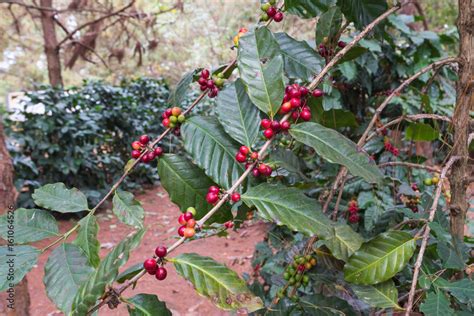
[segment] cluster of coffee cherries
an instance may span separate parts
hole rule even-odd
[[[427,186],[435,185],[436,186],[439,182],[439,174],[435,173],[433,177],[424,179],[424,184]]]
[[[399,149],[391,143],[389,138],[388,137],[384,137],[384,146],[385,150],[391,153],[395,156],[398,156],[399,154]]]
[[[413,183],[411,186],[412,189],[415,193],[416,194],[411,196],[403,195],[401,196],[401,200],[405,205],[407,207],[411,209],[414,213],[418,213],[418,205],[420,202],[420,191],[417,184]]]
[[[178,230],[178,232],[179,236],[187,238],[191,238],[195,235],[196,219],[195,221],[194,217],[196,214],[196,209],[193,207],[188,207],[185,213],[181,214],[178,219],[179,224],[181,225]]]
[[[216,186],[213,186],[209,187],[208,192],[206,195],[206,200],[208,203],[213,205],[217,203],[221,197],[225,192],[223,190]],[[235,203],[239,202],[241,198],[240,194],[237,192],[235,192],[231,194],[231,201]]]
[[[311,113],[310,109],[306,104],[306,99],[309,94],[309,90],[303,86],[299,86],[297,83],[290,85],[285,88],[285,94],[280,109],[280,113],[284,114],[292,112],[292,118],[295,122],[300,118],[304,121],[309,121],[311,118]],[[319,89],[315,89],[311,95],[316,98],[322,97],[324,95],[323,91]]]
[[[185,120],[185,116],[186,115],[182,114],[182,109],[178,107],[174,107],[172,108],[168,108],[162,115],[162,124],[164,127],[174,129],[173,131],[178,137],[180,133],[180,126]]]
[[[252,172],[253,176],[257,177],[261,176],[271,176],[273,169],[268,165],[258,160],[259,157],[257,152],[251,152],[250,148],[246,146],[241,146],[238,151],[236,155],[236,160],[241,163],[246,163],[245,167],[246,169],[255,162],[258,164],[253,168]],[[271,127],[274,123],[277,123],[279,127],[279,130],[281,130],[281,125],[289,122],[284,122],[281,124],[277,121],[271,121],[265,118],[262,122],[262,125],[265,120],[265,127],[269,122],[267,131],[269,129],[273,131]],[[289,124],[287,129],[289,128]],[[240,195],[239,198],[240,200]]]
[[[132,145],[131,145],[133,149],[131,153],[132,158],[136,159],[140,158],[140,157],[142,153],[145,149],[148,151],[141,159],[142,162],[147,163],[151,162],[157,157],[161,156],[163,153],[163,149],[159,146],[153,149],[146,146],[150,143],[150,139],[148,135],[143,135],[139,137],[139,140],[132,142]]]
[[[162,281],[160,280],[164,280],[167,276],[167,271],[164,267],[164,259],[167,253],[167,248],[164,246],[159,246],[155,249],[155,253],[156,257],[147,259],[144,262],[143,266],[146,271],[151,275],[155,275],[156,279]]]
[[[360,218],[359,214],[358,216],[359,209],[357,200],[353,199],[348,203],[349,221],[351,223],[355,223],[359,222]]]
[[[328,47],[323,43],[321,43],[318,48],[318,53],[319,53],[321,57],[325,57],[326,58],[334,55],[334,51],[332,48]],[[337,44],[338,47],[342,49],[343,48],[347,45],[346,42],[342,41],[339,41]],[[327,38],[325,38],[323,42],[327,42]]]
[[[309,277],[304,273],[306,272],[314,267],[317,263],[317,259],[311,255],[305,255],[307,256],[300,255],[296,255],[293,259],[293,263],[288,266],[283,274],[283,278],[287,281],[289,286],[293,286],[295,288],[299,288],[302,286],[307,286],[309,282]],[[279,289],[281,290],[277,294],[279,298],[282,298],[288,294],[284,289]]]
[[[265,138],[269,139],[273,138],[273,136],[281,132],[284,132],[288,131],[291,125],[289,121],[285,121],[281,123],[277,120],[263,119],[261,122],[261,127],[263,130],[263,134]]]
[[[239,46],[239,41],[241,36],[242,37],[246,32],[247,34],[248,30],[247,28],[241,28],[238,33],[233,39],[234,46],[237,47]]]
[[[272,18],[277,23],[282,21],[284,17],[283,13],[280,11],[275,7],[276,1],[277,0],[271,0],[261,5],[261,9],[263,12],[260,16],[260,21],[268,21]]]
[[[224,85],[225,81],[223,73],[220,73],[211,77],[210,71],[207,69],[203,69],[201,72],[200,79],[199,77],[198,82],[200,86],[200,91],[204,91],[208,90],[208,94],[209,98],[214,98],[218,95],[219,91]]]

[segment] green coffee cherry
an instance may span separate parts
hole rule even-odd
[[[170,116],[169,119],[170,123],[177,123],[178,119],[176,116]]]
[[[177,119],[179,123],[183,123],[185,120],[185,115],[181,114],[180,114]]]
[[[190,212],[190,213],[194,215],[192,216],[196,216],[197,211],[196,210],[194,207],[188,207],[186,210],[186,212]],[[179,122],[179,118],[178,116],[178,120]]]
[[[269,17],[267,13],[262,13],[260,16],[260,21],[261,21],[265,22],[269,20]]]
[[[261,5],[261,10],[265,12],[271,7],[271,4],[269,3],[265,3]]]

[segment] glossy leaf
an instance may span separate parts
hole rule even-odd
[[[241,37],[239,41],[238,66],[241,77],[247,88],[247,92],[252,102],[262,111],[272,117],[276,114],[281,104],[284,94],[283,61],[278,44],[272,33],[266,27],[262,27]]]
[[[398,231],[389,231],[378,236],[366,243],[353,255],[349,259],[344,268],[344,272],[345,280],[352,283],[364,285],[371,285],[383,282],[391,278],[397,273],[403,269],[415,251],[416,245],[415,239],[409,233]]]
[[[325,62],[323,58],[312,48],[304,41],[299,41],[291,37],[285,33],[276,33],[275,37],[280,47],[284,60],[284,69],[288,77],[293,78],[300,78],[304,80],[309,81],[317,74],[320,72]]]
[[[38,257],[40,254],[40,250],[28,245],[24,245],[20,246],[4,246],[0,247],[0,269],[0,292],[7,290],[12,285],[18,284],[23,278],[37,263]],[[8,271],[13,267],[13,272]]]
[[[127,303],[127,307],[130,316],[170,316],[172,315],[171,311],[167,308],[166,303],[159,300],[157,296],[152,294],[138,294],[133,297],[126,299]]]
[[[368,51],[366,48],[360,46],[356,46],[352,48],[341,58],[341,59],[337,64],[339,65],[344,63],[355,59],[359,57]]]
[[[455,311],[450,307],[450,303],[443,292],[440,291],[436,293],[434,292],[428,292],[427,296],[423,303],[420,306],[420,311],[426,315],[433,316],[448,316],[455,315]]]
[[[129,192],[118,190],[114,193],[113,202],[113,206],[112,210],[119,220],[128,225],[139,228],[143,227],[144,210],[139,201],[135,200],[134,195]]]
[[[228,190],[232,185],[241,175],[244,171],[244,166],[235,160],[235,156],[240,146],[232,139],[227,134],[215,117],[204,117],[196,116],[186,120],[182,127],[181,131],[184,141],[184,146],[187,152],[191,154],[195,163],[200,167],[204,169],[205,173],[215,181],[220,186]]]
[[[297,15],[303,18],[312,18],[317,16],[329,9],[329,7],[335,4],[337,0],[285,0],[285,7],[289,13]]]
[[[115,281],[118,283],[123,283],[127,280],[128,280],[132,278],[143,270],[143,263],[141,262],[138,263],[128,268],[122,272],[116,277]]]
[[[239,143],[248,146],[250,149],[254,144],[258,136],[260,125],[260,115],[258,110],[248,96],[243,83],[239,78],[235,82],[228,86],[220,92],[216,100],[216,111],[220,122],[229,136],[230,136]]]
[[[12,240],[15,244],[19,244],[32,242],[55,236],[59,236],[58,226],[54,217],[47,211],[36,209],[29,209],[19,208],[12,213],[8,213],[4,215],[0,216],[0,237],[8,241],[8,237],[13,236]]]
[[[86,282],[82,285],[74,298],[71,315],[84,315],[96,302],[103,294],[107,286],[111,284],[115,279],[118,273],[119,268],[128,260],[129,252],[139,244],[146,230],[141,230],[131,236],[121,241],[100,263],[97,269],[90,276]]]
[[[192,253],[188,254],[182,254],[170,259],[179,274],[194,285],[196,291],[200,294],[210,299],[212,303],[225,310],[231,310],[246,309],[247,312],[251,313],[264,307],[262,300],[258,297],[254,296],[247,287],[244,280],[240,279],[238,275],[232,270],[208,257],[203,257],[197,254]]]
[[[294,231],[298,231],[310,236],[314,235],[323,236],[329,236],[332,232],[331,222],[321,211],[321,207],[317,201],[306,196],[302,191],[295,188],[290,188],[280,184],[274,185],[265,183],[249,189],[241,198],[249,207],[256,207],[258,211],[259,216],[267,220],[278,224],[287,226]]]
[[[100,248],[100,244],[97,238],[99,227],[97,220],[95,216],[90,214],[79,221],[80,228],[79,226],[77,237],[73,242],[73,244],[79,246],[84,252],[88,259],[91,266],[97,267],[100,261],[99,252]]]
[[[345,16],[348,20],[354,22],[357,28],[361,29],[368,24],[374,20],[388,9],[387,2],[378,0],[337,0],[337,4],[341,9]]]
[[[353,175],[362,177],[367,181],[373,183],[380,183],[383,177],[382,173],[366,153],[357,149],[357,145],[347,138],[335,130],[329,129],[319,124],[311,122],[308,122],[295,125],[290,129],[290,133],[296,140],[305,144],[315,149],[320,156],[332,163],[337,163],[343,165],[348,168]]]
[[[319,17],[316,28],[316,44],[318,45],[324,43],[324,37],[328,40],[332,41],[335,36],[338,32],[341,27],[342,21],[342,14],[340,8],[336,6],[330,8],[324,13]]]
[[[357,296],[372,307],[383,308],[387,308],[402,309],[398,304],[398,292],[393,281],[389,280],[375,285],[363,286],[358,286],[354,285],[351,287]]]
[[[324,238],[324,243],[331,251],[332,255],[336,258],[347,262],[350,256],[352,256],[363,245],[364,239],[349,226],[345,224],[336,224],[333,228],[331,234]]]
[[[67,189],[63,182],[45,185],[35,190],[32,196],[36,205],[58,212],[65,213],[78,212],[88,210],[87,197],[81,192],[77,188]]]
[[[46,292],[48,296],[60,310],[67,314],[70,312],[72,302],[79,288],[87,280],[94,270],[89,264],[89,260],[83,252],[81,248],[73,244],[63,243],[53,250],[48,259],[45,265],[45,272],[43,280],[46,288]]]
[[[203,170],[184,157],[172,154],[166,154],[158,161],[158,171],[162,185],[168,193],[172,202],[178,205],[183,213],[189,207],[193,207],[197,210],[196,219],[202,218],[212,207],[205,199],[209,187],[216,184],[211,179],[207,177]],[[225,222],[231,218],[231,213],[228,205],[223,205],[217,213],[210,219],[210,223],[214,221]]]

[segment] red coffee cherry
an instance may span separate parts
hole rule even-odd
[[[164,258],[166,256],[167,252],[167,248],[164,246],[158,246],[155,250],[155,252],[156,256],[160,258]]]
[[[163,267],[159,267],[156,272],[156,279],[160,280],[160,281],[165,279],[167,276],[167,270]]]

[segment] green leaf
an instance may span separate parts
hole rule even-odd
[[[236,140],[238,143],[243,144],[251,148],[254,144],[257,138],[260,126],[260,115],[258,110],[253,104],[247,94],[242,80],[238,79],[235,82],[228,86],[220,92],[216,100],[216,111],[220,122],[229,136]]]
[[[218,307],[225,310],[229,310],[246,309],[247,312],[251,313],[264,307],[262,300],[258,297],[254,296],[247,287],[244,280],[240,279],[238,275],[232,270],[208,257],[203,257],[193,253],[188,254],[181,254],[173,258],[169,259],[174,265],[179,274],[194,285],[196,291],[200,294],[210,299]]]
[[[357,149],[357,145],[341,134],[334,130],[324,127],[319,124],[311,122],[307,122],[295,125],[290,129],[290,133],[296,140],[305,144],[315,149],[320,156],[332,163],[337,163],[346,166],[353,175],[362,177],[367,181],[373,183],[380,183],[383,178],[382,173],[366,153]]]
[[[28,245],[21,246],[4,246],[0,247],[0,292],[4,291],[20,282],[23,278],[37,263],[38,257],[41,253],[38,249]],[[8,270],[13,267],[13,272]]]
[[[19,244],[32,242],[55,236],[59,236],[59,230],[55,218],[47,211],[36,209],[29,209],[19,208],[12,213],[8,213],[0,217],[0,235],[3,239],[8,240],[8,237],[14,237],[11,243]],[[12,235],[9,231],[14,233]]]
[[[52,300],[57,307],[66,314],[70,313],[71,306],[74,298],[79,288],[88,278],[92,274],[94,270],[89,264],[88,259],[80,248],[74,244],[63,243],[55,248],[49,257],[45,265],[45,274],[43,279],[48,297]]]
[[[204,169],[205,173],[224,189],[229,189],[236,180],[241,176],[244,171],[244,166],[235,160],[235,156],[240,146],[232,139],[226,133],[215,117],[206,117],[194,116],[186,121],[182,126],[181,131],[184,141],[184,146],[187,152],[191,154],[195,163],[200,167]]]
[[[257,208],[259,216],[267,220],[278,224],[287,226],[294,231],[298,231],[310,236],[316,235],[321,236],[329,236],[332,232],[332,223],[321,211],[321,207],[317,201],[306,196],[302,191],[295,188],[290,188],[279,184],[275,185],[264,183],[254,187],[250,188],[241,198],[249,207],[253,206]]]
[[[330,42],[335,37],[341,27],[342,21],[342,15],[341,11],[339,7],[334,6],[330,8],[324,13],[319,17],[316,28],[316,45],[324,43],[324,38],[327,38]]]
[[[341,9],[345,16],[348,20],[354,22],[355,26],[360,29],[367,25],[374,20],[388,9],[387,2],[378,0],[337,0],[337,4]]]
[[[95,271],[81,287],[74,298],[72,309],[72,315],[85,315],[89,310],[104,293],[106,286],[110,285],[115,279],[121,266],[128,261],[129,252],[139,244],[146,231],[142,229],[133,235],[121,241],[100,263],[98,267]]]
[[[87,197],[81,192],[77,188],[67,189],[64,183],[55,183],[53,184],[48,184],[36,189],[35,190],[32,196],[36,205],[58,212],[65,213],[78,212],[88,210]]]
[[[438,139],[440,133],[428,124],[422,123],[409,123],[409,124],[405,131],[405,136],[407,140],[420,141],[432,141]]]
[[[150,294],[138,294],[133,297],[125,300],[129,303],[127,307],[130,316],[171,316],[172,314],[170,310],[166,306],[165,302],[160,301],[156,295]]]
[[[345,127],[357,127],[358,125],[355,115],[351,112],[346,110],[338,109],[333,109],[325,111],[321,102],[316,99],[310,99],[308,104],[314,114],[312,117],[313,121],[322,125],[329,128],[334,129]]]
[[[467,279],[463,279],[458,281],[452,282],[443,282],[441,286],[438,286],[438,288],[449,291],[452,295],[462,303],[466,304],[474,301],[474,281]]]
[[[269,162],[287,170],[288,172],[296,175],[302,178],[307,178],[302,171],[305,167],[303,159],[299,157],[291,150],[281,148],[277,148],[277,149],[271,152],[270,155]]]
[[[354,285],[351,287],[357,296],[372,307],[382,308],[384,309],[389,308],[402,309],[398,304],[398,292],[392,280],[389,280],[382,283],[376,285],[366,286],[360,286]]]
[[[340,316],[359,315],[351,306],[347,301],[342,299],[335,296],[326,296],[322,294],[314,294],[310,296],[306,294],[301,300],[299,304],[305,313],[302,315],[333,316]],[[280,314],[274,314],[277,315],[294,315],[292,314],[286,314],[288,308],[283,308],[282,313]],[[299,313],[295,313],[295,315],[300,315]]]
[[[178,205],[183,213],[189,207],[195,207],[197,212],[196,219],[201,219],[213,207],[205,200],[209,187],[215,184],[200,168],[184,157],[171,154],[167,154],[159,159],[158,166],[158,171],[162,185],[168,193],[172,202]],[[229,205],[224,204],[216,214],[211,217],[210,222],[216,221],[223,222],[229,220],[232,216]]]
[[[349,259],[344,268],[344,272],[345,280],[352,283],[364,285],[370,285],[383,282],[391,278],[397,273],[402,270],[414,253],[416,246],[415,239],[409,233],[398,231],[391,231],[379,235],[365,244],[353,255]]]
[[[143,264],[144,263],[140,262],[128,268],[122,272],[116,277],[115,281],[118,283],[123,283],[127,280],[131,279],[132,278],[138,274],[145,268],[143,268]]]
[[[433,316],[448,316],[455,315],[455,311],[450,307],[450,303],[446,297],[445,294],[440,291],[436,293],[434,292],[428,292],[427,296],[424,302],[420,306],[420,311],[426,315]]]
[[[337,0],[285,0],[285,7],[288,13],[297,15],[303,18],[312,18],[317,16],[329,9],[329,7],[335,4]]]
[[[336,258],[347,262],[350,257],[363,245],[364,239],[349,226],[345,224],[335,224],[332,231],[332,235],[324,237],[324,243],[331,251],[332,255]]]
[[[275,33],[276,40],[277,40],[284,58],[284,68],[286,73],[289,78],[300,78],[304,80],[309,81],[318,73],[320,72],[325,62],[323,58],[312,48],[304,41],[299,41],[291,37],[285,33]]]
[[[117,190],[114,195],[113,200],[113,212],[119,220],[128,225],[139,228],[143,228],[144,210],[139,201],[135,200],[133,194],[125,191]]]
[[[100,244],[97,238],[99,227],[97,220],[95,216],[91,214],[81,219],[78,224],[80,225],[76,239],[73,242],[73,244],[79,246],[83,250],[87,257],[91,266],[97,267],[100,262],[99,252],[100,248]]]
[[[186,97],[188,90],[189,89],[194,77],[198,72],[198,70],[194,70],[187,73],[182,77],[176,86],[176,87],[174,91],[170,93],[167,103],[171,105],[172,106],[177,106],[179,107]]]
[[[343,64],[344,63],[355,59],[367,52],[367,49],[363,47],[359,46],[356,46],[352,48],[337,62],[337,65]]]
[[[247,92],[252,102],[262,111],[272,117],[276,114],[281,104],[284,94],[283,62],[278,44],[272,33],[265,27],[261,27],[252,32],[246,33],[239,41],[238,67],[241,77],[247,88]]]

